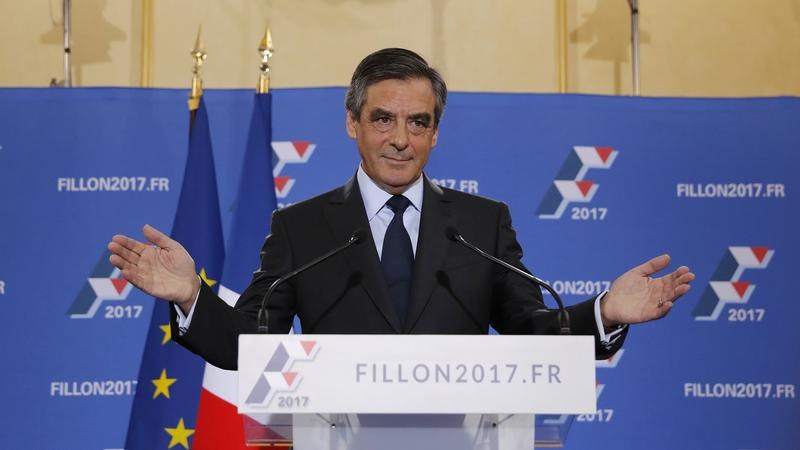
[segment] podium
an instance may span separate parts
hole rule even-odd
[[[248,445],[253,446],[292,442],[296,450],[425,449],[505,450],[533,448],[535,433],[547,435],[536,444],[554,447],[563,445],[567,414],[594,413],[596,408],[594,340],[589,336],[373,335],[241,335],[239,341],[239,412],[245,415],[245,434]]]

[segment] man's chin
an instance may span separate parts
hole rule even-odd
[[[386,191],[395,194],[401,193],[408,189],[408,188],[417,178],[413,176],[405,176],[403,177],[390,177],[384,178],[381,183]]]

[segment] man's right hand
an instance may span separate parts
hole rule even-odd
[[[196,273],[193,259],[181,244],[149,225],[144,225],[143,230],[144,236],[152,245],[143,243],[123,235],[115,235],[107,246],[111,253],[110,262],[121,270],[122,276],[144,292],[155,297],[174,302],[187,314],[190,310],[200,288],[200,280]]]

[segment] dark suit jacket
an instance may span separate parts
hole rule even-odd
[[[480,257],[461,245],[448,239],[445,230],[451,225],[469,241],[488,252],[520,268],[522,253],[505,204],[437,186],[425,179],[421,220],[413,274],[412,291],[407,317],[398,317],[391,303],[357,183],[354,177],[342,187],[275,212],[272,219],[271,232],[263,245],[261,268],[234,308],[228,306],[203,283],[189,330],[179,337],[173,311],[173,338],[217,367],[232,369],[237,365],[238,334],[256,332],[256,317],[260,302],[269,285],[278,277],[344,243],[354,231],[361,230],[366,239],[286,283],[274,292],[268,307],[270,333],[288,333],[294,314],[299,317],[304,334],[373,334],[396,333],[423,334],[487,334],[490,325],[502,334],[558,334],[557,313],[545,307],[539,287]],[[569,307],[573,334],[597,335],[592,300]],[[621,346],[622,338],[610,349],[603,348],[596,336],[597,358],[607,358]]]

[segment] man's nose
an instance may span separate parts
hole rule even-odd
[[[396,148],[397,150],[401,151],[408,147],[408,131],[406,126],[404,122],[399,122],[392,132],[390,144]]]

